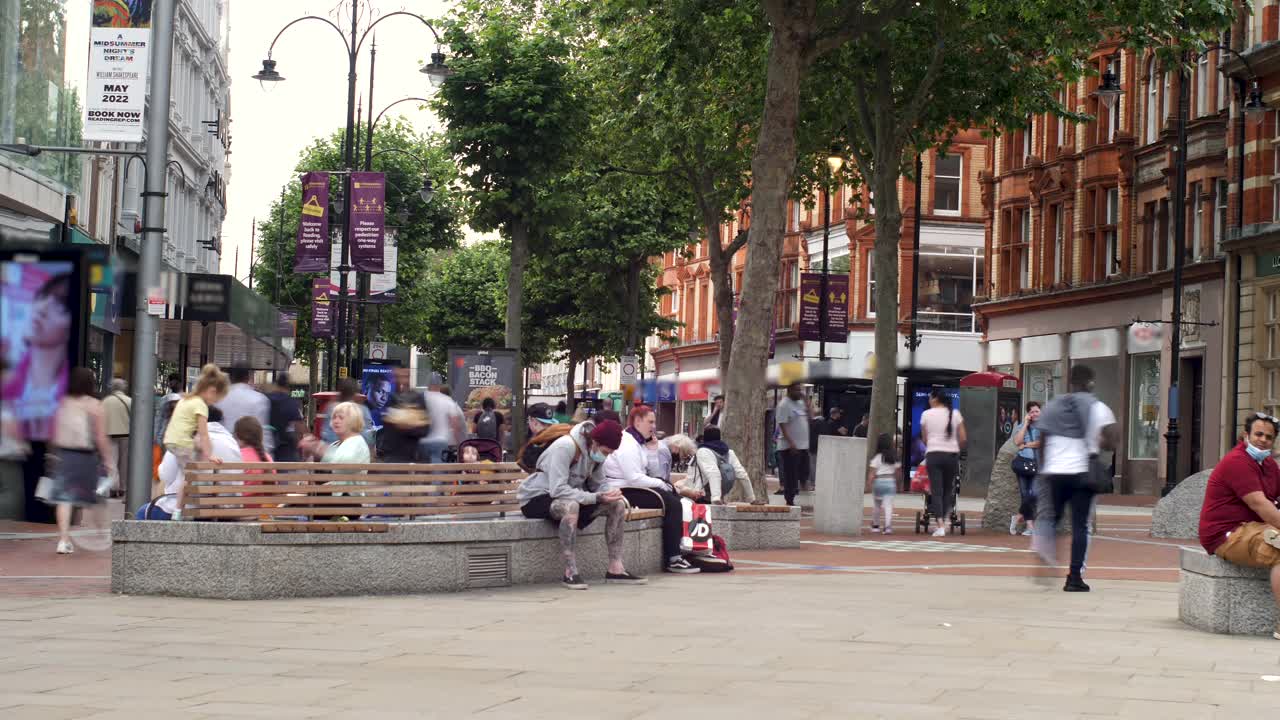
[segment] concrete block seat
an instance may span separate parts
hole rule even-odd
[[[188,466],[184,518],[224,520],[228,522],[170,522],[125,520],[113,522],[112,585],[113,592],[225,599],[251,599],[437,592],[558,581],[564,571],[557,530],[550,522],[522,518],[513,493],[524,475],[514,464],[438,465],[420,464],[355,466],[308,464],[192,464]],[[628,568],[642,575],[661,571],[661,511],[632,510],[626,527],[625,560]],[[601,519],[579,534],[578,566],[588,581],[603,577],[607,560]],[[235,471],[272,468],[276,474],[246,476]]]
[[[709,506],[710,510],[712,531],[723,538],[731,553],[743,550],[798,548],[800,544],[800,530],[801,508],[776,505],[727,504]]]
[[[1193,550],[1183,549],[1181,553],[1179,589],[1179,617],[1181,621],[1197,629],[1222,634],[1251,635],[1268,635],[1275,631],[1277,622],[1277,607],[1270,588],[1268,570],[1239,566],[1209,555],[1198,549]]]

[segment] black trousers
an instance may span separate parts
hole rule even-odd
[[[1046,477],[1052,498],[1052,527],[1056,528],[1062,518],[1069,502],[1071,511],[1072,531],[1070,574],[1079,577],[1082,571],[1089,544],[1088,526],[1095,496],[1094,491],[1087,486],[1088,477],[1086,473],[1077,475],[1050,475]]]
[[[926,464],[931,486],[930,494],[932,502],[931,511],[940,525],[946,523],[953,508],[959,472],[959,454],[948,452],[928,452],[926,456]]]
[[[683,533],[683,517],[682,506],[677,495],[669,491],[644,488],[623,488],[622,493],[632,507],[648,509],[659,509],[664,511],[662,530],[663,539],[664,561],[681,556],[680,543]]]
[[[787,449],[782,451],[783,476],[782,481],[786,503],[792,506],[802,481],[807,480],[809,471],[809,453],[807,449]]]

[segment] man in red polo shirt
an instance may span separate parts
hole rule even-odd
[[[1211,473],[1200,518],[1199,534],[1202,545],[1209,553],[1234,564],[1252,567],[1270,568],[1270,580],[1274,598],[1280,605],[1280,468],[1271,454],[1280,425],[1277,418],[1256,412],[1245,420],[1245,440],[1224,456]],[[1273,635],[1280,640],[1280,624]]]

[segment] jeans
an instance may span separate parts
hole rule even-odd
[[[1070,576],[1080,577],[1085,561],[1089,543],[1088,529],[1095,493],[1088,485],[1088,473],[1074,475],[1049,475],[1044,478],[1047,488],[1051,494],[1051,503],[1040,503],[1042,514],[1051,513],[1051,518],[1037,518],[1036,532],[1044,550],[1052,547],[1057,526],[1064,515],[1069,502],[1071,511],[1072,531]]]
[[[926,464],[931,486],[931,512],[939,525],[944,524],[952,511],[955,497],[959,471],[959,453],[941,452],[928,452],[926,456]]]
[[[428,438],[419,441],[418,446],[419,456],[426,459],[427,463],[433,463],[437,464],[443,462],[443,453],[449,448],[449,443],[447,439]]]
[[[1024,520],[1031,521],[1035,520],[1036,508],[1036,496],[1034,486],[1035,474],[1017,474],[1020,489],[1021,501],[1018,514],[1022,516]]]
[[[800,483],[808,477],[809,453],[807,449],[787,449],[782,451],[783,476],[782,481],[786,505],[794,505],[794,501],[799,489]]]
[[[662,530],[664,558],[669,561],[681,557],[680,543],[683,533],[683,509],[678,497],[669,491],[644,488],[622,488],[622,494],[633,508],[660,509],[664,511]]]

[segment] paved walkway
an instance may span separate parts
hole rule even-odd
[[[665,577],[644,588],[597,586],[583,593],[544,587],[438,596],[235,603],[113,596],[57,600],[0,599],[0,716],[10,720],[42,719],[351,718],[396,720],[414,718],[771,718],[1174,718],[1266,717],[1280,704],[1280,662],[1280,643],[1268,639],[1226,638],[1188,630],[1175,620],[1175,585],[1113,580],[1087,595],[1067,595],[1020,578],[901,574],[741,575]]]

